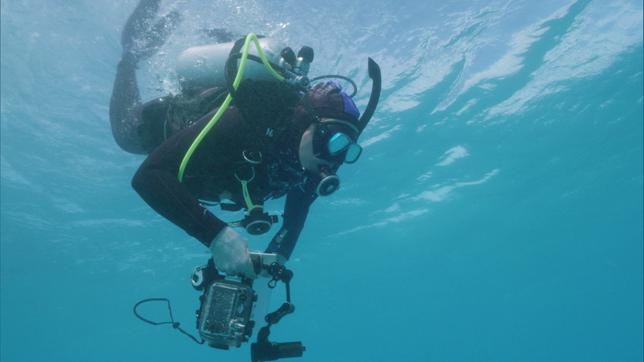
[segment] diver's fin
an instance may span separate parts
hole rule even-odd
[[[121,44],[124,49],[128,49],[132,47],[134,42],[147,32],[151,24],[159,9],[160,0],[141,0],[126,22],[121,35]]]
[[[146,47],[146,51],[151,51],[156,52],[165,42],[170,35],[176,28],[179,24],[181,20],[181,16],[177,11],[173,11],[168,14],[164,16],[152,26],[148,35],[148,42]]]
[[[121,42],[124,52],[134,57],[137,61],[149,57],[157,52],[159,48],[163,45],[169,36],[176,28],[180,22],[181,18],[179,12],[173,11],[154,22],[158,12],[160,0],[141,0],[125,24],[121,37]]]

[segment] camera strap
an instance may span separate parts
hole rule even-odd
[[[149,324],[154,325],[171,325],[172,327],[188,337],[198,344],[204,344],[205,342],[203,339],[199,340],[191,334],[187,332],[182,328],[180,327],[180,323],[174,320],[170,301],[166,298],[149,298],[140,301],[135,304],[133,308],[133,312],[137,318]],[[138,307],[142,304],[148,303],[150,302],[166,302],[167,304],[170,320],[165,322],[159,322],[153,321],[142,316],[138,312]]]

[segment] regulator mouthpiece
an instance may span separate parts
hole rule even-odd
[[[318,184],[316,189],[316,193],[321,196],[328,196],[332,194],[338,190],[340,186],[340,180],[337,175],[334,174],[323,168],[320,172],[320,180]]]

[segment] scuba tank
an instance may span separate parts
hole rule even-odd
[[[213,110],[221,106],[230,90],[226,72],[227,68],[236,68],[240,66],[240,59],[236,57],[235,61],[230,61],[230,54],[235,46],[236,42],[229,42],[192,47],[185,50],[178,56],[175,69],[181,90],[179,94],[154,99],[144,104],[142,110],[142,124],[140,131],[144,148],[149,152],[173,135],[192,124]],[[261,50],[270,64],[278,69],[284,67],[280,64],[285,48],[282,43],[272,38],[258,38]],[[260,61],[249,61],[243,73],[243,80],[279,81],[268,72],[266,66]],[[248,59],[260,59],[256,55],[258,51],[255,47],[248,49]]]
[[[192,47],[185,50],[177,57],[176,70],[182,90],[186,92],[214,88],[226,89],[227,85],[225,71],[225,65],[235,44],[234,42],[223,43]],[[282,57],[280,52],[287,47],[275,38],[258,38],[262,50],[270,63],[279,64]],[[263,64],[256,62],[249,62],[241,79],[266,80],[278,80],[268,72]],[[258,51],[252,46],[249,50],[249,55],[259,56]]]

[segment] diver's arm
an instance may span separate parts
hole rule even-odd
[[[197,239],[208,247],[214,238],[227,224],[216,217],[199,203],[196,196],[191,192],[185,184],[179,182],[177,178],[177,171],[181,160],[186,150],[201,129],[197,126],[188,128],[164,142],[152,151],[137,171],[132,181],[132,186],[135,190],[155,211]]]
[[[198,201],[183,184],[179,183],[175,174],[162,169],[147,167],[145,163],[139,168],[132,181],[132,186],[148,205],[161,215],[197,239],[206,246],[210,245],[215,236],[228,225],[205,208],[200,205]]]
[[[316,193],[297,188],[292,190],[287,194],[284,215],[284,222],[282,227],[274,237],[266,250],[267,253],[276,253],[281,255],[287,259],[291,256],[298,238],[306,220],[310,206],[317,197]]]
[[[198,240],[210,249],[212,257],[217,269],[228,274],[241,274],[250,278],[255,278],[255,272],[248,252],[246,240],[224,222],[202,207],[186,186],[178,181],[176,175],[176,170],[172,171],[154,165],[155,152],[154,151],[133,177],[132,186],[139,194],[154,210]],[[147,162],[151,156],[153,161]]]

